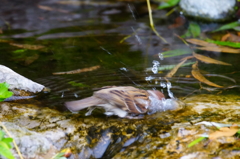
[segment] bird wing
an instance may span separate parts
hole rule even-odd
[[[129,86],[127,87],[117,87],[105,88],[99,91],[95,92],[93,96],[97,97],[104,100],[108,103],[119,108],[128,112],[129,113],[139,114],[146,113],[148,105],[149,105],[149,97],[148,99],[149,94],[147,91],[136,88]]]

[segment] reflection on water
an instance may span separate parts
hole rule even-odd
[[[165,16],[166,11],[155,10],[153,16],[157,30],[170,44],[165,44],[153,33],[149,26],[149,21],[145,1],[141,2],[136,2],[123,1],[119,2],[99,1],[48,1],[44,0],[42,1],[34,1],[30,3],[15,1],[5,1],[0,7],[0,13],[3,17],[0,21],[0,26],[3,33],[1,38],[9,41],[1,43],[0,52],[1,57],[0,63],[31,79],[51,88],[52,92],[48,97],[42,99],[50,105],[61,105],[66,100],[79,99],[91,95],[94,89],[109,85],[123,86],[128,85],[133,85],[142,88],[155,88],[161,90],[170,98],[178,97],[191,94],[201,88],[198,81],[191,76],[191,66],[195,61],[191,61],[184,64],[168,82],[163,78],[171,68],[178,63],[180,59],[187,56],[186,54],[165,58],[161,52],[176,49],[189,51],[189,48],[180,40],[174,34],[183,35],[186,30],[185,26],[173,29],[169,28],[177,14],[174,14],[169,17]],[[236,85],[239,81],[239,72],[235,73],[239,67],[239,55],[223,54],[219,53],[207,52],[207,55],[230,63],[234,66],[225,67],[217,65],[207,65],[203,63],[199,63],[200,69],[205,70],[204,74],[217,74],[226,76],[236,80]],[[71,75],[53,75],[54,72],[66,72],[79,69],[90,68],[94,66],[100,66],[100,69],[83,72]],[[219,76],[212,76],[210,80],[225,86],[235,85],[224,79]],[[44,46],[44,49],[30,49],[19,46],[25,46],[22,44],[27,44],[35,46]],[[201,93],[206,93],[207,91],[203,89]]]

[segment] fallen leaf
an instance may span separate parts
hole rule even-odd
[[[192,65],[192,69],[191,74],[192,72],[193,77],[201,82],[202,82],[211,86],[218,87],[218,88],[222,88],[223,86],[218,85],[206,79],[200,72],[198,68],[198,60],[196,63]]]
[[[163,58],[165,58],[178,56],[186,54],[191,54],[192,50],[188,48],[184,49],[180,49],[170,50],[163,52],[160,53],[165,57]]]
[[[207,138],[208,137],[201,137],[199,138],[198,138],[193,141],[189,144],[188,143],[188,147],[191,147],[197,144],[201,141]]]
[[[39,58],[39,55],[37,54],[33,54],[32,56],[28,56],[25,60],[25,65],[28,65],[32,63]]]
[[[186,39],[187,42],[197,45],[202,46],[200,47],[194,47],[197,49],[211,51],[218,52],[233,53],[240,53],[240,49],[236,49],[224,46],[221,46],[211,43],[201,40],[197,39]]]
[[[216,47],[212,47],[208,46],[210,47],[195,47],[196,49],[210,51],[218,52],[233,53],[240,53],[240,49],[235,49],[227,47],[220,46]]]
[[[44,46],[40,45],[36,45],[24,44],[10,43],[10,45],[15,46],[21,48],[32,50],[38,50],[44,48]]]
[[[225,41],[236,42],[240,42],[240,39],[239,32],[237,33],[238,35],[228,33],[221,38],[221,41]]]
[[[38,8],[43,9],[41,10],[54,11],[65,13],[69,13],[69,11],[61,9],[54,8],[47,6],[42,5],[38,5]]]
[[[212,43],[207,42],[202,40],[196,39],[186,39],[187,42],[197,45],[204,46],[216,46],[217,48],[217,45]]]
[[[62,152],[65,154],[63,156],[68,158],[69,157],[72,155],[72,152],[70,148],[66,148],[61,151]]]
[[[1,39],[0,40],[1,43],[6,43],[11,42],[9,40]]]
[[[190,36],[195,38],[200,36],[201,32],[201,28],[200,27],[197,23],[193,22],[191,22],[190,21],[189,26],[185,34],[181,36],[183,38],[190,37]]]
[[[228,34],[223,35],[221,39],[221,41],[228,41],[226,40],[230,37],[230,33],[226,33]]]
[[[233,127],[228,128],[230,127],[223,127],[221,128],[217,131],[210,134],[209,133],[209,138],[210,140],[214,140],[218,138],[219,137],[227,137],[235,135],[238,131],[238,128],[235,126],[231,126]]]
[[[69,71],[63,72],[56,72],[52,74],[54,75],[69,74],[75,74],[79,73],[92,71],[101,68],[99,67],[101,66],[98,65],[94,66],[86,68]]]
[[[176,73],[179,68],[180,67],[182,67],[180,66],[186,62],[188,58],[185,58],[185,59],[174,67],[166,76],[166,77],[170,78]]]
[[[216,60],[206,56],[198,54],[194,52],[193,51],[193,56],[197,59],[203,62],[208,63],[216,64],[225,65],[231,65],[231,64]]]
[[[186,19],[182,16],[177,17],[174,21],[175,23],[169,26],[170,29],[177,28],[183,26],[186,21]]]

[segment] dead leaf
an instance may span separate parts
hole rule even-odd
[[[0,43],[6,43],[11,42],[9,40],[1,39],[0,38]]]
[[[231,126],[233,127],[228,128],[230,127],[223,127],[221,128],[217,131],[210,134],[209,133],[209,138],[210,140],[214,140],[218,138],[219,137],[227,137],[235,135],[237,133],[238,129],[236,126]]]
[[[177,17],[174,21],[176,22],[168,27],[171,29],[177,28],[183,26],[186,21],[186,19],[184,17],[181,16]]]
[[[228,34],[223,35],[221,39],[221,41],[228,41],[226,40],[230,37],[230,33],[226,33]]]
[[[195,57],[193,56],[189,56],[185,57],[179,60],[182,61],[186,59],[187,60]]]
[[[185,63],[188,59],[187,56],[184,60],[183,58],[183,61],[176,65],[166,76],[167,78],[171,78],[177,71],[179,68],[180,66],[181,68],[181,65]]]
[[[231,65],[231,64],[216,60],[206,56],[198,54],[194,52],[193,51],[193,56],[197,59],[203,62],[208,63],[216,64],[225,65]]]
[[[221,41],[225,41],[236,42],[240,42],[240,37],[237,35],[231,34],[229,33],[225,35],[221,38]]]
[[[200,47],[194,47],[197,49],[209,51],[219,52],[232,53],[240,53],[240,49],[236,49],[224,46],[221,46],[211,43],[201,40],[197,39],[186,39],[187,42],[197,45],[202,46]]]
[[[191,74],[192,72],[193,77],[201,82],[202,82],[211,86],[218,87],[218,88],[222,88],[223,86],[218,85],[206,79],[200,72],[198,68],[198,62],[196,62],[196,63],[192,65],[192,69]]]
[[[44,46],[40,45],[36,45],[24,44],[10,43],[10,45],[25,49],[34,50],[38,50],[44,48]]]
[[[218,47],[216,44],[211,43],[201,40],[197,39],[186,39],[187,42],[197,45],[204,46],[210,46],[215,47],[213,46]]]
[[[75,74],[79,73],[92,71],[100,68],[100,66],[99,65],[95,65],[97,66],[93,66],[88,68],[79,69],[70,71],[62,72],[56,72],[52,74],[54,75],[69,74]]]
[[[25,65],[28,65],[32,63],[39,58],[39,55],[37,54],[33,54],[35,55],[29,56],[25,59]]]
[[[47,6],[42,5],[38,5],[38,8],[43,9],[41,10],[54,11],[65,13],[69,13],[69,11],[61,9],[54,8]]]
[[[213,47],[209,47],[211,46],[207,47],[195,47],[196,49],[210,51],[218,52],[233,53],[240,53],[240,49],[235,49],[228,47],[221,46]]]

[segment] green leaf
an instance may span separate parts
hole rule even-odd
[[[66,157],[64,157],[65,152],[64,154],[64,152],[61,152],[59,153],[50,159],[66,159]]]
[[[78,83],[73,81],[69,81],[71,82],[67,82],[73,86],[82,87],[88,87],[88,85],[82,83]]]
[[[0,142],[4,137],[5,133],[1,130],[0,131]]]
[[[176,65],[161,65],[158,67],[158,71],[162,71],[169,70],[173,69]],[[181,67],[183,67],[191,65],[195,63],[196,62],[188,62],[181,65]],[[145,71],[150,72],[152,71],[152,67],[148,68],[146,68]]]
[[[22,53],[26,51],[25,49],[20,49],[13,51],[13,53]]]
[[[188,147],[191,147],[195,145],[204,139],[208,137],[201,137],[199,138],[198,138],[193,141],[189,144],[188,143]]]
[[[239,48],[240,48],[240,43],[236,42],[224,41],[216,41],[208,39],[205,41],[219,45],[232,47]]]
[[[240,128],[237,132],[237,134],[240,134]]]
[[[161,5],[157,8],[159,9],[163,9],[172,7],[176,6],[179,2],[181,0],[168,0],[170,1],[161,3]]]
[[[13,139],[11,138],[3,138],[2,141],[7,144],[8,148],[12,148],[11,142],[13,142]]]
[[[238,26],[239,26],[239,22],[237,20],[236,22],[232,22],[228,24],[226,24],[217,29],[211,32],[215,32],[224,30],[233,29]]]
[[[8,84],[4,82],[5,83],[0,83],[0,99],[5,99],[11,97],[13,94],[13,92],[8,91],[9,84],[8,86]]]
[[[174,50],[170,50],[165,52],[160,53],[163,54],[164,58],[173,57],[182,55],[186,54],[190,54],[192,51],[189,49],[178,49]]]
[[[201,32],[201,28],[200,27],[197,23],[191,22],[189,25],[188,29],[185,34],[181,36],[182,38],[191,37],[191,36],[195,38],[200,36]]]
[[[3,145],[5,144],[1,144],[4,142],[0,142],[0,155],[1,155],[9,159],[15,159],[15,158],[12,153],[10,149],[5,146]]]

